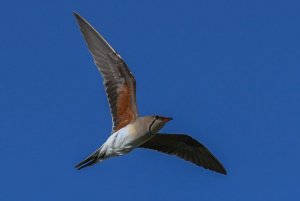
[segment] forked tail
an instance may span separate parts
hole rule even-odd
[[[91,166],[98,162],[99,160],[103,159],[105,154],[103,153],[104,154],[99,154],[99,153],[101,149],[96,150],[93,154],[92,154],[88,157],[76,165],[75,168],[77,168],[79,170],[88,166]]]

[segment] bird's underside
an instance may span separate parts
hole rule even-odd
[[[173,155],[195,164],[209,170],[215,171],[222,174],[228,174],[223,166],[206,147],[191,137],[187,135],[179,134],[155,134],[155,136],[149,140],[142,144],[136,148],[144,148],[153,150],[161,152],[166,154]],[[100,155],[100,150],[98,150],[92,154],[86,159],[81,162],[75,166],[79,170],[85,167],[90,166],[102,161],[106,158],[105,154],[101,153]]]
[[[158,134],[159,131],[171,118],[159,116],[147,116],[143,117],[139,116],[136,103],[136,82],[133,75],[124,61],[120,56],[98,32],[83,18],[79,14],[74,13],[89,50],[102,77],[113,121],[112,135],[108,138],[106,142],[88,157],[75,166],[78,169],[93,165],[110,157],[121,155],[125,154],[136,148],[144,148],[158,151],[166,154],[173,155],[207,169],[215,171],[226,175],[226,171],[222,164],[218,161],[208,149],[196,140],[187,135],[179,134]]]

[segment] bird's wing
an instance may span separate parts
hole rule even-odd
[[[93,57],[95,63],[99,71],[103,78],[103,82],[108,99],[109,104],[113,122],[113,132],[116,131],[125,126],[135,119],[138,115],[136,103],[136,84],[135,79],[126,64],[119,55],[106,41],[86,20],[76,13],[74,13],[78,23],[87,45]]]
[[[183,159],[191,162],[197,165],[223,174],[227,174],[225,169],[221,163],[217,160],[209,150],[196,140],[191,137],[187,135],[171,134],[156,134],[153,138],[139,146],[142,148],[146,148],[151,149],[172,155],[175,155]]]

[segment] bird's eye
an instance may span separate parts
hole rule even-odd
[[[159,116],[154,116],[155,119],[159,119]]]

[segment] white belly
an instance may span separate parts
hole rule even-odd
[[[103,145],[101,149],[101,152],[105,152],[105,158],[121,155],[128,153],[151,138],[152,136],[148,134],[144,133],[138,133],[135,128],[131,125],[127,125],[127,126],[112,134]]]

